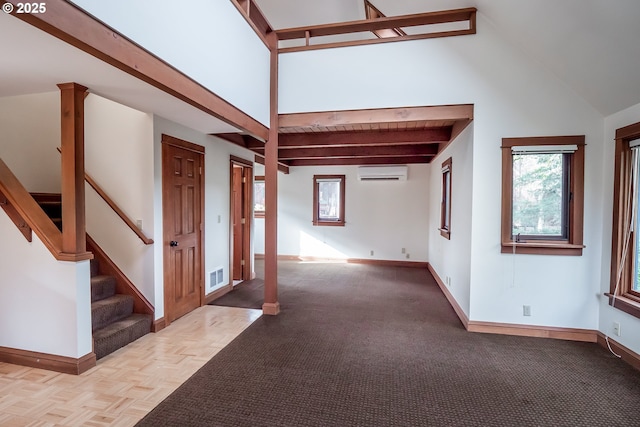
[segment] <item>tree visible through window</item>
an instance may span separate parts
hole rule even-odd
[[[560,136],[556,137],[508,138],[503,139],[502,174],[502,252],[512,252],[534,254],[582,255],[584,172],[584,136]]]
[[[265,185],[264,176],[256,176],[254,182],[254,216],[259,218],[264,217],[265,213]]]
[[[345,175],[314,175],[314,195],[313,202],[314,208],[313,225],[337,225],[344,226]]]

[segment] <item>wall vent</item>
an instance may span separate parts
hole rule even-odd
[[[214,271],[210,272],[210,286],[211,288],[219,286],[223,284],[224,278],[224,274],[223,267],[217,267]]]

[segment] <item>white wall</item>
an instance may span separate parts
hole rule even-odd
[[[121,0],[102,2],[91,0],[75,0],[74,3],[193,79],[208,89],[265,125],[269,125],[270,52],[232,3],[228,0],[191,0],[184,4],[169,0]]]
[[[473,176],[470,293],[469,314],[470,320],[577,328],[596,329],[598,324],[598,301],[602,238],[602,168],[601,164],[603,117],[553,75],[525,56],[499,34],[480,13],[478,20],[478,34],[466,36],[282,54],[280,58],[280,113],[290,112],[471,103],[475,104],[473,147]],[[582,257],[518,255],[514,258],[500,253],[501,138],[506,137],[586,134],[585,220],[584,227],[586,248]],[[532,306],[532,317],[522,317],[522,304]]]
[[[599,295],[600,299],[600,307],[599,330],[603,333],[611,336],[615,341],[640,354],[640,319],[613,308],[608,303],[608,298],[603,294],[610,291],[611,245],[612,231],[613,183],[614,165],[615,133],[617,129],[640,121],[640,104],[631,107],[606,118],[605,125],[603,160],[604,165],[602,179],[605,197],[601,207],[604,220],[602,230],[603,240],[601,283]],[[619,322],[621,326],[621,336],[614,336],[613,329],[613,322]]]
[[[84,356],[92,351],[89,269],[89,261],[75,263],[57,261],[34,233],[32,243],[28,242],[4,212],[0,210],[0,233],[2,240],[0,247],[0,270],[2,274],[0,280],[0,347],[11,348],[75,358]]]
[[[149,237],[153,235],[154,225],[153,194],[154,185],[153,140],[153,121],[151,116],[90,93],[85,100],[85,167],[86,171],[133,222],[142,221],[142,231]],[[86,206],[87,232],[109,256],[150,302],[153,298],[154,289],[153,246],[144,244],[88,184],[84,187],[86,191]]]
[[[407,182],[362,182],[357,180],[357,166],[333,167],[291,167],[289,175],[278,174],[278,254],[283,255],[335,258],[351,258],[407,261],[406,255],[401,253],[403,247],[410,256],[409,261],[427,261],[429,165],[410,165]],[[321,174],[345,174],[345,217],[346,223],[345,227],[325,226],[313,226],[313,176]],[[264,250],[264,220],[257,219],[255,242],[256,253]],[[369,254],[373,249],[374,255]]]
[[[450,278],[449,290],[467,316],[469,315],[470,301],[471,233],[472,213],[473,175],[473,123],[471,123],[442,153],[431,162],[429,194],[429,262],[442,280],[446,283],[446,277]],[[440,235],[442,179],[441,164],[449,158],[452,160],[451,171],[452,184],[451,193],[451,232],[449,240]]]
[[[162,224],[162,133],[205,147],[205,215],[204,219],[205,235],[204,251],[205,259],[205,279],[206,293],[210,293],[214,289],[209,282],[209,273],[219,267],[224,267],[224,284],[229,284],[230,206],[230,154],[252,161],[254,157],[252,152],[224,141],[215,137],[209,136],[154,115],[154,203],[154,224],[153,237],[156,243],[154,247],[155,281],[155,296],[156,318],[162,317],[164,304],[163,281],[163,256],[164,244]]]
[[[0,156],[29,192],[60,193],[61,185],[61,160],[56,148],[60,146],[60,96],[59,92],[44,93],[0,98],[0,128],[2,132],[0,139]]]

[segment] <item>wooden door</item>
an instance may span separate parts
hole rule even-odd
[[[233,212],[232,216],[233,226],[233,280],[244,280],[244,236],[245,228],[244,226],[246,221],[244,217],[244,192],[243,179],[244,175],[242,166],[232,165],[233,170],[232,177],[232,200]]]
[[[202,238],[203,195],[203,148],[186,142],[163,136],[163,190],[164,262],[165,318],[167,324],[200,306],[202,299],[203,285]],[[196,147],[202,151],[196,151]]]

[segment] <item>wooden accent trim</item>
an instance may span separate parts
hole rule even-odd
[[[460,9],[391,17],[384,17],[339,23],[276,30],[279,40],[307,39],[312,37],[327,36],[363,32],[375,32],[381,30],[392,30],[407,27],[469,21],[469,29],[449,31],[436,31],[429,33],[408,36],[404,35],[388,38],[381,38],[373,40],[361,40],[346,42],[329,43],[280,49],[280,53],[326,48],[363,45],[397,41],[414,40],[472,34],[476,34],[475,17],[477,9],[473,8]]]
[[[506,335],[556,339],[585,342],[597,343],[597,331],[587,329],[565,328],[545,326],[527,325],[487,322],[473,321],[469,321],[469,325],[467,329],[469,332],[488,333]]]
[[[234,155],[230,155],[230,160],[232,163],[246,167],[252,168],[254,164],[250,161]]]
[[[220,298],[228,293],[233,290],[233,285],[234,284],[230,283],[206,295],[203,305],[207,305]]]
[[[116,280],[116,293],[128,295],[132,296],[134,300],[134,313],[148,314],[154,316],[155,311],[153,306],[139,290],[95,241],[87,234],[87,243],[89,248],[99,262],[99,269],[102,274],[113,276]]]
[[[640,318],[640,298],[637,298],[633,295],[626,293],[622,295],[616,295],[614,303],[613,294],[609,293],[604,294],[609,298],[609,305],[622,311],[637,318]]]
[[[313,175],[313,226],[345,226],[346,223],[345,218],[345,201],[346,175]],[[340,210],[338,220],[333,221],[321,219],[319,210],[320,206],[319,195],[319,180],[327,180],[325,179],[339,180],[340,186]]]
[[[387,145],[402,146],[406,144],[432,144],[436,145],[450,140],[451,136],[451,127],[442,127],[440,128],[429,128],[417,130],[360,131],[356,132],[348,131],[309,133],[285,133],[279,135],[279,147],[281,152],[285,152],[289,149],[312,148],[324,148],[340,146],[368,146]]]
[[[584,181],[584,159],[585,135],[576,135],[574,136],[554,136],[534,137],[502,138],[502,184],[501,207],[501,253],[513,253],[514,246],[517,254],[548,255],[581,256],[584,248],[583,241]],[[570,172],[570,186],[569,191],[572,195],[569,205],[569,228],[567,240],[531,240],[524,242],[514,242],[512,237],[513,157],[511,148],[515,146],[546,145],[569,145],[576,145],[577,149],[571,157]]]
[[[366,19],[372,20],[386,17],[386,15],[384,14],[369,1],[368,0],[364,0],[365,15]],[[400,36],[404,36],[407,34],[400,28],[388,28],[390,29],[376,30],[372,31],[374,35],[379,38],[394,37]],[[309,44],[307,41],[307,45]]]
[[[285,174],[289,174],[290,172],[289,165],[287,165],[281,162],[278,162],[278,171],[283,173]],[[263,155],[259,154],[255,154],[255,162],[261,164],[261,165],[265,165],[265,158]]]
[[[399,157],[374,157],[368,158],[364,157],[358,158],[347,158],[305,159],[297,159],[289,161],[290,166],[327,166],[366,165],[394,165],[417,164],[421,164],[430,163],[435,156],[401,156]]]
[[[15,17],[141,80],[229,124],[264,140],[268,134],[268,128],[170,65],[68,2],[63,0],[48,0],[46,14],[14,14]]]
[[[62,249],[64,253],[76,255],[86,253],[86,239],[85,235],[86,225],[85,207],[84,166],[84,100],[87,87],[74,83],[57,84],[60,90],[61,102],[61,157],[62,163],[61,167],[62,209]]]
[[[465,119],[463,120],[456,120],[454,124],[451,129],[451,134],[449,140],[445,142],[440,144],[438,152],[441,153],[463,132],[472,121],[474,119]],[[475,106],[471,105],[472,109]]]
[[[263,42],[269,48],[269,44],[266,37],[267,34],[273,31],[271,26],[266,18],[254,0],[231,0],[234,5]]]
[[[167,325],[164,317],[161,317],[153,322],[151,326],[151,332],[154,333],[160,332],[161,330],[165,329]]]
[[[438,148],[437,144],[416,144],[414,145],[398,145],[378,146],[360,147],[356,146],[352,147],[336,147],[292,148],[279,150],[279,160],[304,160],[332,158],[363,158],[386,157],[434,156],[438,153]]]
[[[50,354],[4,347],[0,347],[0,362],[9,363],[22,366],[27,366],[68,374],[79,375],[96,366],[96,355],[92,352],[80,358],[75,358]]]
[[[172,145],[180,148],[198,153],[205,154],[205,147],[200,145],[183,140],[166,134],[162,134],[161,138],[161,142],[164,144]]]
[[[430,263],[426,266],[433,277],[449,303],[454,310],[464,327],[468,330],[469,321],[468,317],[444,283]]]
[[[32,242],[32,229],[8,200],[4,194],[0,190],[0,206],[5,212],[23,235],[28,242]]]
[[[609,343],[612,350],[616,353],[621,356],[621,359],[636,369],[640,371],[640,355],[632,350],[617,342],[609,337]],[[597,333],[597,343],[604,348],[608,350],[606,339],[606,335],[599,331]]]
[[[107,194],[97,183],[89,174],[85,174],[85,180],[98,194],[107,204],[118,216],[140,239],[145,245],[149,245],[154,243],[153,239],[147,237],[133,222],[124,212]]]
[[[451,229],[452,187],[453,189],[452,180],[452,158],[450,157],[441,164],[442,171],[441,188],[441,205],[440,228],[439,228],[441,236],[449,240],[451,237]],[[448,172],[449,179],[448,184],[445,178]],[[446,196],[448,191],[448,197]]]
[[[616,140],[625,139],[635,139],[640,137],[640,122],[617,129],[615,136]]]
[[[460,104],[454,105],[411,107],[351,110],[280,114],[278,126],[280,130],[287,128],[311,128],[380,123],[395,123],[411,121],[473,120],[474,110],[474,104]]]
[[[4,162],[0,158],[0,190],[7,200],[35,233],[50,252],[57,260],[74,262],[92,259],[93,255],[88,252],[77,254],[70,254],[62,252],[62,234],[33,198],[22,185]]]
[[[263,313],[265,315],[278,315],[280,312],[280,304],[279,302],[271,303],[267,303],[265,302],[262,307]]]

